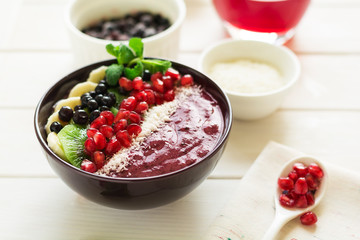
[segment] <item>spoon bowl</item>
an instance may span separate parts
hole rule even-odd
[[[282,206],[279,201],[279,197],[282,191],[277,185],[275,193],[275,207],[276,209],[275,218],[272,224],[265,234],[262,240],[269,240],[274,238],[282,227],[289,221],[298,216],[306,212],[310,211],[319,204],[323,197],[324,196],[328,180],[327,179],[328,177],[327,172],[323,163],[317,159],[307,156],[295,158],[286,163],[281,171],[279,177],[286,177],[293,167],[294,163],[302,163],[307,166],[312,163],[316,163],[322,170],[324,174],[323,178],[321,179],[321,183],[319,187],[316,191],[314,195],[315,203],[305,208],[289,207]]]

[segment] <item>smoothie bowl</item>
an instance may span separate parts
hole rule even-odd
[[[51,167],[68,186],[87,199],[105,206],[122,209],[140,209],[156,207],[172,202],[188,194],[208,176],[215,167],[224,149],[232,123],[232,114],[229,101],[223,91],[210,79],[196,70],[178,63],[160,59],[142,58],[142,42],[136,39],[129,42],[133,57],[126,60],[116,54],[126,52],[125,47],[108,46],[107,51],[118,58],[88,65],[66,76],[49,89],[41,99],[35,113],[35,132]]]

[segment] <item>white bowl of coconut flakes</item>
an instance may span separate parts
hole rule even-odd
[[[203,52],[200,59],[200,70],[207,75],[219,85],[227,94],[231,103],[234,117],[243,120],[253,120],[262,118],[269,115],[279,108],[285,97],[298,79],[300,74],[300,64],[298,59],[292,51],[285,47],[256,41],[236,40],[225,40],[210,47]]]

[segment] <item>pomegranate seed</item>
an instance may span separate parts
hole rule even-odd
[[[194,81],[192,76],[190,74],[186,74],[181,78],[180,82],[181,80],[181,85],[183,86],[188,85],[192,85]]]
[[[294,181],[294,182],[298,179],[298,175],[294,169],[293,171],[291,171],[288,175],[288,177]]]
[[[289,198],[286,194],[281,194],[279,198],[279,201],[282,206],[289,207],[293,207],[295,203],[294,199]]]
[[[149,105],[155,104],[155,98],[154,91],[150,89],[146,89],[144,92],[146,93],[146,100],[145,100],[148,104]]]
[[[121,149],[121,145],[119,141],[115,138],[111,138],[113,139],[110,139],[106,146],[105,151],[106,155],[112,155],[119,151]]]
[[[294,188],[295,193],[301,195],[305,194],[308,190],[308,186],[306,182],[305,178],[301,177],[300,178],[299,177],[295,183]]]
[[[135,77],[132,82],[132,85],[133,89],[140,91],[144,90],[144,88],[143,81],[141,77]]]
[[[161,72],[157,72],[151,75],[151,81],[153,82],[157,79],[162,79],[163,75]]]
[[[95,134],[93,138],[96,146],[97,151],[98,150],[101,150],[105,148],[106,144],[106,139],[104,135],[102,133],[98,132],[96,133]]]
[[[167,91],[164,95],[164,100],[167,101],[173,101],[175,97],[175,94],[173,90],[171,90]]]
[[[309,173],[315,177],[315,178],[320,179],[324,176],[322,169],[317,165],[317,164],[313,163],[309,165],[308,168]]]
[[[96,152],[96,145],[93,138],[89,138],[85,140],[84,145],[85,149],[90,156],[95,150]]]
[[[296,172],[298,175],[298,177],[305,177],[305,176],[308,172],[308,168],[301,163],[295,163],[293,167],[293,168]]]
[[[180,75],[178,71],[172,68],[168,68],[166,72],[165,71],[165,76],[170,76],[174,81],[180,79]]]
[[[93,173],[97,170],[96,165],[94,163],[87,159],[84,159],[81,163],[81,169],[88,172]]]
[[[107,122],[105,117],[101,115],[98,117],[91,123],[90,128],[92,128],[99,129],[100,127],[101,126],[105,124],[107,123],[105,122]]]
[[[141,120],[141,116],[137,113],[132,111],[131,113],[130,111],[129,120],[133,123],[139,124]]]
[[[173,81],[171,77],[169,76],[163,76],[162,79],[164,86],[165,89],[168,90],[173,89]]]
[[[148,110],[149,107],[147,102],[144,101],[139,103],[138,104],[136,107],[135,112],[139,113],[140,114],[144,113],[147,109]]]
[[[121,108],[131,111],[133,111],[135,109],[137,102],[135,97],[133,96],[129,96],[129,97],[123,100],[120,107]]]
[[[95,151],[93,155],[93,160],[96,165],[96,166],[98,169],[102,168],[105,162],[105,154],[103,152],[99,151]]]
[[[294,184],[293,180],[287,177],[280,177],[278,180],[278,185],[281,189],[286,190],[290,190],[294,188]]]
[[[300,195],[295,201],[295,207],[302,208],[306,208],[308,206],[307,203],[307,199],[305,195]]]
[[[107,125],[112,125],[114,121],[114,115],[111,111],[105,110],[107,111],[102,111],[100,114],[100,116],[106,117],[105,118],[107,122]]]
[[[95,128],[89,128],[89,130],[88,128],[86,132],[88,137],[88,138],[92,138],[96,132],[99,132],[99,130]]]
[[[144,82],[144,89],[151,89],[151,84],[150,84],[146,82]]]
[[[147,97],[147,95],[145,91],[141,91],[139,92],[135,92],[133,96],[135,97],[138,102],[145,101],[146,101]]]
[[[307,201],[307,205],[310,206],[314,204],[315,203],[315,199],[313,194],[311,192],[307,192],[305,196],[306,196]]]
[[[305,177],[305,179],[309,189],[312,190],[317,190],[319,186],[320,182],[312,175],[308,173]]]
[[[164,100],[163,95],[162,93],[154,92],[155,99],[155,103],[158,105],[159,105],[163,104]]]
[[[132,83],[133,82],[125,77],[121,77],[119,80],[119,85],[127,91],[131,91],[133,88]]]
[[[112,138],[114,134],[114,131],[112,127],[108,125],[102,125],[99,129],[100,133],[102,134],[108,139]]]
[[[130,112],[129,110],[121,109],[120,108],[116,116],[115,117],[114,122],[116,123],[122,119],[126,119],[127,120],[129,118]]]
[[[130,136],[134,136],[132,135],[138,136],[142,130],[140,126],[137,124],[134,123],[130,124],[127,128],[127,130]]]
[[[294,200],[298,198],[298,196],[295,192],[294,190],[290,190],[287,195],[288,196],[292,199],[294,199]]]
[[[311,212],[307,212],[303,214],[300,218],[301,223],[304,225],[312,225],[316,223],[317,222],[317,218],[316,214],[310,211]]]
[[[121,130],[125,130],[127,126],[127,120],[125,119],[120,119],[119,121],[115,123],[114,127],[114,131],[115,133]],[[130,112],[129,113],[130,115]]]
[[[164,85],[163,81],[159,79],[155,79],[153,82],[153,90],[157,92],[162,93],[164,92]]]
[[[116,138],[120,143],[122,146],[126,147],[130,147],[131,143],[131,136],[129,134],[126,130],[121,130],[116,133]]]

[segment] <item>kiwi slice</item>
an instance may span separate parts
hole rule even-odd
[[[58,134],[58,137],[64,151],[65,156],[67,161],[71,163],[73,165],[79,168],[83,159],[87,157],[86,156],[84,152],[84,143],[87,138],[86,129],[86,128],[80,126],[75,124],[69,124],[65,126],[64,126]]]

